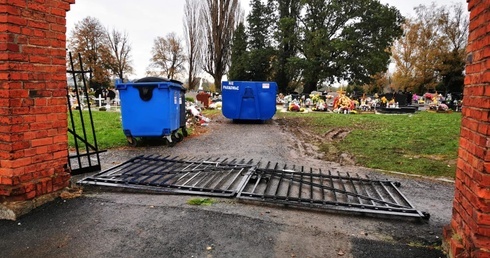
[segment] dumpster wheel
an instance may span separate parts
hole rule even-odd
[[[180,142],[184,139],[184,138],[183,134],[179,133],[181,132],[175,131],[176,132],[172,133],[171,139],[173,140],[171,141]]]
[[[133,147],[136,147],[138,143],[136,138],[132,136],[127,136],[127,140],[129,145]]]
[[[182,133],[184,137],[188,137],[188,132],[186,128],[184,127],[181,128],[182,132]]]
[[[170,147],[174,147],[175,146],[177,142],[174,138],[173,134],[169,136],[165,136],[164,139],[164,144]]]

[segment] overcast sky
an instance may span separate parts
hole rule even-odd
[[[70,36],[75,24],[87,16],[91,16],[99,19],[103,26],[127,32],[132,46],[132,57],[135,74],[130,76],[131,79],[144,77],[147,66],[148,67],[154,39],[159,36],[164,36],[170,32],[174,32],[179,35],[183,36],[183,16],[184,0],[120,0],[116,1],[112,0],[77,0],[75,5],[71,5],[71,9],[67,14],[67,35]],[[382,3],[397,7],[404,16],[414,15],[413,8],[421,4],[429,5],[431,0],[380,0]],[[451,3],[461,3],[466,4],[466,0],[434,0],[440,5]],[[247,11],[249,10],[249,0],[240,0],[243,8]]]

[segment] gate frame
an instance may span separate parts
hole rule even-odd
[[[73,136],[75,144],[75,154],[71,154],[68,151],[68,165],[71,169],[71,174],[76,175],[99,171],[101,170],[100,153],[107,151],[105,150],[100,151],[98,147],[95,129],[89,96],[88,97],[87,84],[85,74],[89,74],[90,80],[92,76],[92,70],[84,70],[82,59],[80,53],[78,55],[80,70],[75,70],[72,54],[70,51],[69,56],[69,61],[71,70],[67,70],[66,72],[72,75],[75,91],[75,97],[79,107],[77,109],[81,124],[82,135],[79,135],[74,121],[74,114],[70,99],[70,87],[67,85],[67,97],[71,129],[68,125],[68,132]],[[89,142],[86,126],[83,114],[83,108],[80,104],[84,101],[79,96],[80,88],[78,82],[77,77],[81,77],[83,93],[87,102],[87,106],[90,124],[90,132],[93,138],[93,144]],[[79,146],[79,141],[85,145],[85,152],[81,154],[81,146]],[[76,160],[78,167],[73,169],[72,159]],[[94,154],[96,157],[96,163],[91,159]],[[82,157],[87,160],[88,165],[84,164]]]

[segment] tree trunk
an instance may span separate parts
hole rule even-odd
[[[221,93],[221,82],[223,75],[221,72],[217,72],[213,77],[214,79],[214,83],[216,92]]]
[[[309,94],[310,93],[313,91],[317,90],[316,85],[317,87],[317,81],[314,81],[313,80],[305,82],[304,89],[303,88],[303,93]]]

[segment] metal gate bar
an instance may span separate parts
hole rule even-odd
[[[139,156],[101,173],[85,178],[78,182],[80,184],[104,186],[108,186],[164,192],[194,194],[227,197],[231,197],[236,195],[238,190],[247,180],[252,168],[252,160],[247,161],[243,160],[198,159],[194,158],[188,159],[183,159],[176,157],[152,155],[148,156]]]
[[[429,213],[418,211],[398,189],[399,183],[390,181],[373,180],[367,176],[362,177],[358,174],[345,173],[308,169],[301,167],[274,164],[270,162],[264,163],[253,163],[253,160],[184,158],[154,155],[136,157],[108,170],[86,178],[77,183],[81,184],[118,187],[158,192],[194,194],[201,195],[225,197],[236,197],[240,199],[281,204],[298,207],[400,216],[429,219]]]

